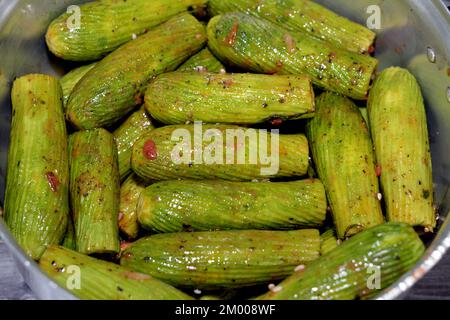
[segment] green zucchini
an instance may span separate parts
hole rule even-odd
[[[236,288],[261,284],[272,280],[281,279],[293,273],[296,266],[308,263],[318,258],[320,247],[319,231],[311,229],[309,230],[285,231],[239,231],[191,232],[154,235],[137,241],[125,250],[121,258],[120,264],[135,271],[151,275],[156,278],[176,286],[206,289]]]
[[[337,232],[338,237],[342,239],[353,235],[369,227],[383,223],[384,219],[382,213],[379,198],[379,187],[375,167],[373,148],[367,126],[359,110],[352,101],[342,96],[332,93],[324,93],[316,99],[316,117],[309,122],[307,127],[308,139],[310,143],[313,157],[319,177],[324,184],[326,190]]]
[[[113,263],[100,260],[72,251],[62,247],[53,246],[48,248],[40,260],[39,265],[43,271],[62,287],[68,290],[81,299],[86,300],[191,300],[192,298],[175,288],[149,276],[131,271],[125,268]]]
[[[339,244],[340,242],[341,241],[336,238],[336,233],[334,229],[329,229],[322,233],[320,237],[321,243],[321,255],[324,255],[329,252],[336,248]]]
[[[70,95],[77,84],[91,69],[95,67],[96,63],[91,64],[79,67],[71,71],[61,78],[60,81],[63,92],[63,96],[64,106],[65,108],[69,99]]]
[[[5,201],[5,221],[12,234],[27,255],[38,261],[48,245],[59,244],[62,240],[66,231],[69,214],[69,200],[68,196],[69,178],[67,136],[62,104],[62,91],[58,80],[48,75],[32,74],[18,78],[14,82],[11,94],[12,100],[12,122],[11,126]]]
[[[184,71],[182,72],[193,71],[203,72],[220,73],[225,73],[225,68],[221,62],[214,56],[208,48],[206,48],[201,51],[195,55],[190,58],[178,68],[178,71]]]
[[[378,64],[377,60],[369,56],[353,53],[343,49],[338,49],[327,43],[296,32],[290,32],[268,21],[241,13],[229,13],[221,16],[217,16],[210,20],[207,30],[208,36],[208,45],[212,52],[223,62],[258,73],[281,74],[304,74],[310,76],[313,83],[318,86],[330,91],[337,92],[358,100],[365,100],[374,74]]]
[[[424,252],[424,245],[413,229],[406,224],[394,223],[388,223],[371,228],[355,236],[338,247],[310,264],[305,268],[279,284],[276,289],[258,298],[262,300],[338,300],[367,299],[375,295],[392,284],[415,265]]]
[[[154,129],[154,126],[151,119],[143,107],[131,115],[119,128],[115,130],[113,134],[117,145],[119,169],[121,180],[124,180],[131,172],[131,161],[132,147],[140,137]]]
[[[250,181],[256,179],[266,179],[274,177],[300,177],[306,174],[309,164],[309,154],[308,141],[304,135],[281,135],[258,130],[226,125],[187,125],[183,126],[168,126],[156,129],[143,137],[133,146],[132,165],[133,171],[145,180],[165,180],[188,179],[200,180],[207,179],[214,179],[238,181]],[[205,142],[209,136],[213,142]],[[263,148],[264,143],[268,144],[267,148]],[[222,155],[219,153],[223,149]]]
[[[122,233],[129,239],[134,239],[138,236],[139,228],[137,217],[137,204],[142,192],[149,185],[143,181],[139,177],[132,173],[125,181],[122,185],[120,191],[120,200],[119,223],[119,228]]]
[[[203,5],[208,1],[204,0],[126,0],[101,0],[91,2],[77,7],[72,11],[61,15],[50,24],[46,34],[46,42],[51,52],[62,59],[76,61],[87,61],[96,60],[113,51],[124,43],[128,42],[138,35],[145,33],[150,29],[178,14],[187,11],[188,8]]]
[[[141,103],[147,83],[155,76],[162,73],[174,70],[189,57],[203,47],[206,37],[204,27],[192,16],[185,13],[174,18],[132,41],[124,45],[99,62],[76,86],[69,99],[66,117],[77,129],[89,129],[111,125],[115,123]]]
[[[269,182],[258,182],[194,181],[174,181],[160,182],[150,186],[142,192],[137,209],[139,222],[144,228],[160,233],[179,232],[188,229],[199,231],[227,230],[232,229],[273,229],[277,230],[296,229],[303,227],[315,228],[320,227],[325,219],[327,204],[324,188],[319,180],[305,180],[303,181],[273,183]]]
[[[388,220],[408,223],[414,226],[423,227],[426,232],[432,232],[436,225],[436,216],[433,207],[433,188],[432,167],[426,115],[421,89],[414,76],[405,69],[397,68],[389,68],[381,73],[375,83],[370,95],[368,106],[372,135],[374,141],[375,151],[381,177],[381,185],[386,205]]]
[[[76,235],[76,243],[77,251],[84,254],[107,254],[119,252],[118,221],[120,186],[117,157],[117,149],[112,134],[103,129],[76,132],[70,138],[70,186],[71,202]]]
[[[157,120],[166,124],[183,124],[187,122],[202,121],[206,123],[220,123],[253,124],[261,123],[275,119],[290,120],[296,120],[314,117],[314,92],[309,78],[302,76],[285,76],[246,74],[217,74],[192,72],[188,73],[174,72],[160,75],[148,86],[145,96],[145,106],[147,111]]]
[[[359,108],[361,114],[366,123],[366,124],[368,128],[370,133],[370,124],[369,119],[368,112],[367,108]]]
[[[68,222],[66,233],[63,240],[62,246],[68,249],[72,250],[76,250],[76,240],[75,229],[72,217],[69,217]]]
[[[290,31],[298,31],[320,40],[324,40],[336,47],[348,50],[357,53],[371,53],[376,35],[373,31],[363,26],[338,15],[322,6],[312,1],[302,0],[210,0],[208,5],[213,16],[231,12],[243,12],[250,15],[268,20],[273,23]]]

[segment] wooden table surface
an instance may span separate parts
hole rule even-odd
[[[448,254],[441,262],[438,266],[433,269],[429,274],[416,285],[407,297],[407,299],[431,299],[450,300],[450,254]],[[5,299],[13,299],[26,300],[35,299],[35,297],[25,283],[20,275],[17,271],[11,258],[5,246],[0,239],[0,300]]]

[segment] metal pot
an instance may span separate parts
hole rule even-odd
[[[376,57],[381,61],[380,69],[393,65],[407,67],[417,77],[422,87],[427,106],[434,172],[436,203],[439,208],[439,233],[427,243],[429,249],[416,267],[378,297],[382,299],[399,298],[437,263],[450,247],[450,223],[446,220],[450,207],[450,71],[449,67],[450,55],[450,17],[444,4],[438,0],[398,0],[394,1],[372,0],[317,0],[322,4],[339,13],[365,25],[380,8],[381,25],[378,34]],[[44,33],[50,21],[64,11],[69,5],[87,2],[82,0],[0,0],[0,152],[0,201],[4,200],[5,181],[11,116],[10,95],[11,84],[15,77],[34,72],[59,75],[72,65],[60,61],[48,54],[44,40]],[[36,263],[25,256],[0,219],[0,234],[10,250],[19,270],[26,282],[38,297],[44,299],[74,299],[72,295],[57,285],[41,272]]]

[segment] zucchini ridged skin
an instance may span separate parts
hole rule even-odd
[[[75,229],[72,217],[69,217],[68,222],[66,233],[63,240],[62,245],[64,247],[71,250],[76,250],[76,240]]]
[[[286,76],[251,74],[221,74],[190,72],[174,72],[160,75],[148,86],[145,96],[145,109],[157,120],[168,125],[183,124],[187,122],[201,121],[205,123],[255,124],[268,122],[274,119],[295,120],[314,117],[314,92],[309,78],[304,76]]]
[[[296,0],[210,0],[208,4],[210,10],[213,16],[233,12],[241,12],[261,18],[265,19],[273,23],[290,31],[298,31],[309,35],[317,39],[326,41],[338,48],[345,49],[352,52],[365,54],[369,53],[373,50],[373,46],[376,35],[373,31],[344,17],[338,15],[313,1]]]
[[[195,155],[191,157],[192,162],[186,163],[176,163],[172,156],[175,150],[180,147],[189,155],[195,154],[195,150],[201,149],[205,151],[210,146],[210,142],[204,142],[200,147],[196,148],[195,137],[196,133],[193,125],[185,125],[183,126],[168,126],[156,129],[147,134],[134,145],[132,157],[132,170],[145,180],[153,180],[157,181],[164,180],[190,179],[195,180],[212,180],[251,181],[257,179],[266,179],[278,177],[301,177],[306,174],[309,164],[309,151],[308,142],[305,136],[300,134],[294,135],[278,135],[279,141],[279,164],[277,172],[268,171],[263,175],[261,169],[271,167],[264,164],[261,160],[258,140],[258,154],[256,164],[249,163],[248,156],[251,144],[245,142],[245,150],[236,143],[237,139],[234,139],[235,143],[227,148],[227,130],[241,130],[245,133],[247,128],[228,125],[202,125],[203,135],[211,129],[216,129],[223,139],[223,158],[220,164],[209,164],[202,159],[201,163],[195,163]],[[227,164],[226,157],[234,151],[235,159],[239,152],[247,154],[245,164],[236,164],[236,160],[233,164]],[[182,137],[184,141],[172,140],[172,134],[184,132],[190,137]],[[271,148],[272,134],[267,133],[267,154],[271,156]],[[191,146],[182,148],[182,144],[190,144]]]
[[[392,284],[415,265],[424,252],[424,245],[412,227],[406,224],[396,223],[388,223],[368,229],[346,241],[338,247],[310,264],[305,268],[279,284],[277,292],[270,292],[260,297],[259,300],[342,300],[367,299],[372,297]],[[378,267],[380,284],[377,290],[375,279]]]
[[[79,82],[70,96],[67,108],[66,117],[77,129],[90,129],[112,125],[131,111],[142,102],[147,83],[156,75],[174,70],[182,63],[193,54],[197,53],[203,46],[206,40],[205,29],[194,17],[188,14],[183,14],[175,17],[134,40],[124,45],[103,59],[84,77]]]
[[[268,21],[241,13],[231,13],[212,18],[207,26],[208,40],[208,45],[212,52],[224,63],[237,66],[257,73],[280,74],[303,74],[309,76],[314,84],[329,91],[336,92],[358,100],[366,100],[372,77],[377,68],[378,60],[369,56],[357,54],[341,49],[336,48],[325,42],[312,38],[308,35],[288,31]]]
[[[144,107],[141,107],[138,111],[134,112],[119,128],[115,130],[113,134],[116,142],[118,153],[119,173],[122,181],[132,172],[131,167],[131,157],[133,145],[144,135],[154,129],[153,121],[147,113]]]
[[[151,275],[156,278],[176,286],[204,289],[238,288],[265,283],[272,280],[281,279],[293,273],[296,266],[308,263],[318,258],[320,249],[320,239],[318,230],[309,229],[292,231],[228,231],[206,232],[189,232],[154,235],[137,241],[125,250],[120,261],[122,265],[136,271]]]
[[[77,251],[84,254],[111,254],[118,253],[120,248],[118,225],[120,186],[120,182],[118,170],[117,150],[113,135],[101,128],[97,129],[77,132],[70,136],[70,187],[71,203],[76,235],[76,243]]]
[[[62,287],[67,289],[79,298],[85,300],[191,300],[192,298],[175,288],[149,276],[131,271],[125,268],[113,263],[100,260],[72,251],[62,247],[52,246],[47,249],[39,262],[40,268]],[[78,268],[80,277],[79,288],[71,288],[68,284],[75,285],[73,281],[76,269],[74,267]]]
[[[216,181],[194,181],[183,180],[154,183],[142,192],[137,209],[139,222],[144,228],[160,233],[180,232],[189,229],[197,231],[232,230],[258,230],[263,229],[284,230],[304,228],[319,228],[323,223],[326,216],[327,203],[324,188],[319,180],[308,180],[289,182],[238,182]]]
[[[372,144],[367,126],[359,110],[352,101],[342,96],[332,93],[324,93],[316,99],[316,116],[307,124],[307,133],[318,175],[325,187],[339,239],[343,239],[351,236],[367,228],[383,223],[384,219],[378,197],[379,193],[379,187]]]
[[[77,84],[91,69],[95,67],[96,63],[92,63],[92,64],[87,65],[76,68],[77,69],[72,70],[61,78],[60,81],[63,92],[63,96],[64,106],[65,108],[69,99],[70,95]]]
[[[367,108],[359,108],[361,114],[366,123],[367,126],[369,130],[369,132],[371,131],[369,118],[368,112]]]
[[[119,228],[120,230],[128,239],[134,239],[138,236],[139,230],[138,218],[137,213],[137,207],[138,201],[142,193],[148,185],[148,183],[146,183],[140,178],[136,174],[131,174],[124,182],[121,187],[120,192]]]
[[[177,69],[178,71],[185,72],[191,71],[216,73],[225,72],[226,70],[222,63],[214,56],[208,48],[205,48],[195,55],[190,58]]]
[[[79,28],[69,28],[68,23],[72,21],[73,13],[64,13],[51,23],[46,34],[46,42],[51,52],[62,59],[76,61],[88,61],[97,60],[119,47],[123,44],[132,40],[134,35],[139,35],[144,33],[149,29],[163,23],[179,13],[185,12],[188,8],[203,5],[208,1],[204,0],[126,0],[103,0],[92,2],[79,6],[81,22]]]
[[[386,205],[388,220],[407,223],[423,227],[426,232],[432,232],[436,225],[436,217],[433,205],[433,186],[432,167],[428,134],[426,113],[420,86],[415,78],[408,70],[392,67],[382,72],[377,79],[371,92],[368,104],[369,115],[377,162],[381,169],[381,185]]]
[[[334,229],[329,229],[322,233],[320,237],[321,243],[321,255],[324,255],[329,252],[336,248],[339,244],[338,240],[336,237],[336,233]]]
[[[5,200],[5,222],[14,237],[27,255],[37,261],[45,250],[47,246],[60,243],[64,236],[69,216],[69,193],[68,142],[62,104],[62,91],[58,80],[48,75],[31,74],[18,78],[14,82],[11,94],[12,100],[12,125],[11,125]]]

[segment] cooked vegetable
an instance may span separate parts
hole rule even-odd
[[[367,108],[359,108],[361,114],[366,123],[367,127],[368,127],[370,133],[370,124],[368,114]]]
[[[203,5],[208,1],[204,0],[126,0],[102,0],[87,3],[65,13],[60,16],[51,23],[46,34],[46,41],[49,48],[55,55],[66,60],[81,61],[88,61],[98,59],[139,35],[145,33],[151,28],[156,26],[191,7]]]
[[[189,57],[203,47],[206,38],[204,27],[193,17],[187,14],[183,14],[175,17],[136,39],[124,45],[109,55],[101,61],[79,82],[70,96],[67,108],[67,117],[78,129],[89,129],[112,125],[128,113],[137,105],[141,103],[143,94],[148,81],[158,74],[174,70]]]
[[[79,67],[71,71],[61,78],[60,81],[63,92],[63,105],[65,108],[69,99],[70,95],[77,84],[91,69],[95,67],[96,63],[91,64]]]
[[[314,113],[314,93],[309,78],[302,76],[277,76],[249,74],[217,74],[192,72],[188,73],[173,72],[161,75],[149,85],[145,97],[145,107],[152,117],[166,124],[183,124],[187,122],[202,121],[208,123],[221,123],[254,124],[269,121],[274,119],[295,120],[312,117]]]
[[[122,185],[120,191],[120,200],[119,223],[119,227],[120,231],[124,234],[130,239],[135,239],[138,235],[139,229],[137,213],[137,207],[138,201],[142,192],[149,185],[143,181],[139,177],[132,173],[125,181]]]
[[[333,229],[328,229],[320,236],[321,244],[321,255],[324,255],[337,247],[340,240],[337,240],[335,230]]]
[[[276,289],[259,298],[263,300],[336,300],[367,299],[382,291],[393,283],[406,272],[412,268],[424,252],[424,245],[412,228],[406,224],[390,223],[371,228],[355,236],[338,247],[309,265],[278,285]]]
[[[117,149],[112,134],[103,129],[94,129],[96,130],[81,131],[74,134],[70,137],[70,189],[72,209],[76,234],[77,251],[86,254],[106,254],[119,252],[118,222],[120,187],[117,158]]]
[[[358,53],[370,53],[374,50],[373,45],[376,35],[374,32],[363,26],[338,15],[318,4],[312,1],[302,0],[209,0],[209,7],[213,16],[231,12],[242,12],[257,17],[265,19],[279,26],[291,31],[298,31],[309,35],[317,39],[324,40],[336,47],[341,48]]]
[[[136,271],[146,273],[166,282],[177,286],[210,289],[228,288],[248,286],[264,283],[271,280],[281,279],[293,273],[296,266],[310,262],[319,257],[320,243],[318,230],[300,230],[296,231],[225,231],[164,234],[151,236],[137,241],[124,251],[120,264]]]
[[[189,59],[177,69],[184,72],[190,71],[207,72],[215,73],[225,72],[225,68],[222,64],[211,52],[207,47]]]
[[[324,184],[328,197],[337,231],[338,237],[342,239],[353,235],[369,227],[383,223],[383,217],[378,197],[379,193],[379,188],[372,145],[366,124],[358,108],[349,99],[333,93],[324,93],[316,99],[316,116],[309,122],[307,131],[313,157],[319,177]]]
[[[121,266],[108,262],[102,261],[61,247],[53,246],[48,248],[39,263],[40,267],[54,280],[61,286],[67,289],[81,299],[114,300],[190,300],[192,298],[182,292],[171,286],[144,274],[133,272]]]
[[[37,74],[31,74],[19,78],[14,81],[11,95],[12,99],[12,122],[11,126],[5,201],[5,221],[12,234],[27,255],[38,261],[48,245],[59,244],[62,240],[66,230],[69,210],[68,195],[69,178],[68,165],[67,137],[62,104],[62,91],[58,80],[50,76]]]
[[[414,226],[424,227],[425,231],[432,232],[436,224],[436,218],[433,206],[433,192],[432,167],[425,109],[421,90],[414,76],[405,69],[397,68],[389,68],[381,73],[371,92],[368,107],[373,140],[381,179],[381,184],[386,205],[388,220],[408,223]]]
[[[206,179],[215,179],[241,181],[250,181],[254,179],[262,179],[274,177],[297,177],[305,175],[308,167],[309,154],[307,138],[303,135],[281,135],[264,131],[233,126],[217,125],[187,125],[183,126],[168,126],[154,130],[139,140],[133,147],[132,162],[132,168],[138,175],[147,180]],[[208,137],[215,142],[204,142]],[[266,143],[268,148],[263,148]]]
[[[336,48],[325,42],[315,39],[303,34],[287,31],[265,20],[247,15],[243,13],[232,13],[214,17],[208,24],[208,45],[212,52],[225,63],[230,64],[259,73],[280,74],[304,74],[310,76],[313,83],[330,91],[337,92],[355,99],[362,100],[366,99],[373,74],[376,70],[378,61],[372,57],[358,54]]]
[[[258,183],[250,182],[204,181],[172,181],[156,183],[143,191],[137,208],[139,221],[142,226],[156,232],[179,232],[188,229],[199,231],[238,229],[273,229],[277,230],[292,229],[303,227],[320,227],[325,219],[327,204],[324,188],[319,180],[305,180],[301,181],[279,183],[263,182]]]
[[[133,145],[145,134],[154,129],[152,119],[148,115],[144,107],[142,107],[131,115],[118,129],[114,131],[114,137],[116,142],[118,153],[119,172],[122,181],[131,173],[131,157]]]
[[[376,33],[335,13],[312,0],[88,0],[71,6],[48,26],[45,40],[51,52],[77,66],[59,80],[47,75],[31,74],[14,80],[12,91],[12,124],[5,197],[5,214],[0,207],[0,214],[26,254],[33,258],[57,284],[82,299],[121,300],[239,300],[251,298],[261,300],[363,300],[373,298],[412,268],[424,254],[425,246],[419,237],[436,229],[430,146],[424,102],[418,82],[408,71],[395,66],[377,74],[378,60],[372,56]],[[195,310],[183,307],[182,314],[196,314]]]
[[[72,250],[76,250],[76,240],[75,229],[74,224],[72,220],[72,217],[69,217],[68,222],[66,233],[63,240],[62,246],[68,249]]]

